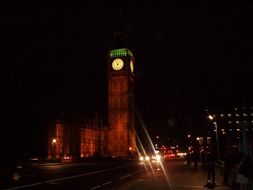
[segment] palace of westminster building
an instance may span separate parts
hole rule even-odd
[[[48,125],[48,158],[65,159],[71,159],[71,160],[96,156],[107,157],[117,157],[124,158],[136,155],[136,141],[134,95],[134,70],[135,60],[132,51],[124,46],[120,47],[112,48],[108,53],[107,65],[108,95],[107,99],[108,103],[108,109],[107,127],[104,123],[98,116],[94,116],[94,118],[81,122],[72,122],[65,120],[58,120]],[[122,35],[119,33],[115,33],[115,35]]]

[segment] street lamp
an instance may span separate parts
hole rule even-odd
[[[55,151],[56,147],[55,145],[57,141],[56,138],[53,138],[52,141],[52,153],[54,157],[56,153],[56,149]]]
[[[216,139],[217,153],[217,158],[219,162],[220,159],[220,155],[219,146],[218,131],[217,123],[218,122],[214,121],[214,116],[210,115],[208,117],[209,120],[213,121],[214,127],[215,125]]]
[[[208,117],[210,120],[214,120],[214,117],[212,115],[208,115]]]

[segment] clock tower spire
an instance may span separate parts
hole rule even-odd
[[[133,156],[136,152],[136,135],[135,124],[134,91],[134,66],[135,62],[133,54],[126,46],[126,34],[122,32],[114,33],[114,42],[112,47],[108,53],[107,69],[108,73],[108,139],[108,152],[111,156],[116,157],[124,157]]]

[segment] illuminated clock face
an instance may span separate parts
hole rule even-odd
[[[132,73],[134,71],[134,67],[133,60],[130,61],[130,67]]]
[[[117,58],[113,60],[112,64],[112,68],[115,70],[121,70],[123,68],[124,64],[123,60],[119,58]]]

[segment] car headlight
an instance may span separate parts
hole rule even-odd
[[[156,160],[159,161],[161,160],[161,156],[160,155],[156,155]]]

